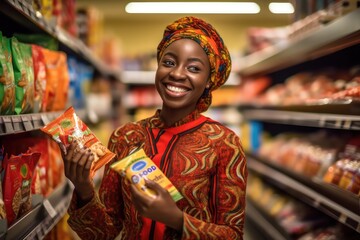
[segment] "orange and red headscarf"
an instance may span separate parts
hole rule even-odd
[[[157,57],[158,62],[162,56],[165,49],[172,43],[177,40],[186,38],[191,39],[198,43],[203,49],[209,58],[211,75],[210,73],[209,89],[204,92],[197,105],[197,109],[201,112],[206,111],[210,105],[212,100],[211,92],[223,85],[228,78],[231,70],[231,59],[228,50],[219,34],[213,26],[206,22],[196,17],[183,17],[168,25],[164,31],[163,38],[159,44],[157,50]]]

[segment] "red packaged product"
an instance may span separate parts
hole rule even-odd
[[[32,183],[32,193],[35,194],[40,194],[46,197],[49,193],[49,185],[48,187],[49,181],[48,172],[50,171],[49,160],[49,141],[47,138],[35,137],[33,138],[28,138],[29,141],[33,141],[33,145],[29,148],[31,152],[41,152],[41,155],[35,168],[34,173],[34,180]]]
[[[34,112],[44,112],[46,109],[46,104],[47,100],[45,92],[46,90],[46,69],[44,55],[42,51],[42,47],[33,44],[32,47],[32,55],[34,71],[34,86],[35,90],[34,95]]]
[[[44,132],[51,136],[54,141],[58,143],[60,148],[66,152],[67,147],[71,144],[72,141],[77,140],[79,144],[78,148],[86,147],[90,149],[93,154],[95,158],[90,169],[91,175],[93,177],[96,171],[115,157],[115,154],[106,148],[98,139],[88,127],[76,114],[74,109],[70,106],[64,113],[41,129]]]
[[[28,153],[23,155],[13,156],[13,155],[9,158],[6,156],[4,160],[4,167],[5,173],[3,183],[3,193],[4,201],[7,217],[8,224],[9,226],[13,224],[15,220],[22,216],[31,209],[31,183],[33,175],[33,171],[41,154],[42,153]]]
[[[49,155],[48,162],[49,160],[48,179],[48,194],[52,192],[60,183],[62,183],[65,177],[64,174],[64,167],[60,149],[57,143],[49,139],[48,138],[49,150]]]

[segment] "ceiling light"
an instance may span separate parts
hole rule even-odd
[[[210,14],[255,14],[260,12],[260,8],[259,5],[253,2],[131,2],[126,5],[125,10],[128,13],[149,13],[166,14],[187,13]]]
[[[294,13],[294,9],[292,4],[291,3],[277,2],[273,2],[269,4],[269,9],[272,13],[277,14],[289,14]]]

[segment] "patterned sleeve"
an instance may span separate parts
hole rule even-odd
[[[247,175],[246,161],[239,137],[234,133],[230,133],[222,140],[218,147],[219,151],[219,156],[216,174],[214,178],[211,193],[210,192],[214,207],[213,221],[210,223],[202,221],[194,217],[184,213],[184,224],[182,236],[182,239],[243,239],[243,233],[245,214],[245,199]]]
[[[94,198],[87,204],[81,208],[77,208],[76,196],[75,193],[68,211],[69,215],[68,223],[74,231],[78,234],[81,239],[114,239],[122,229],[122,220],[124,216],[123,209],[122,191],[120,185],[121,177],[114,171],[109,171],[110,163],[105,166],[104,175],[98,194],[94,192]],[[125,146],[127,145],[118,143],[122,141],[118,136],[125,136],[120,134],[115,135],[113,132],[109,142],[109,149],[118,155],[119,145]],[[119,154],[122,155],[128,153],[126,148]]]

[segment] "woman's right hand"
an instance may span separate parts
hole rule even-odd
[[[67,149],[66,154],[62,151],[64,163],[65,176],[73,183],[79,202],[84,204],[88,202],[92,199],[94,192],[94,187],[92,181],[90,177],[90,168],[94,159],[94,157],[90,150],[86,148],[80,148],[80,147],[77,141],[73,141]]]

